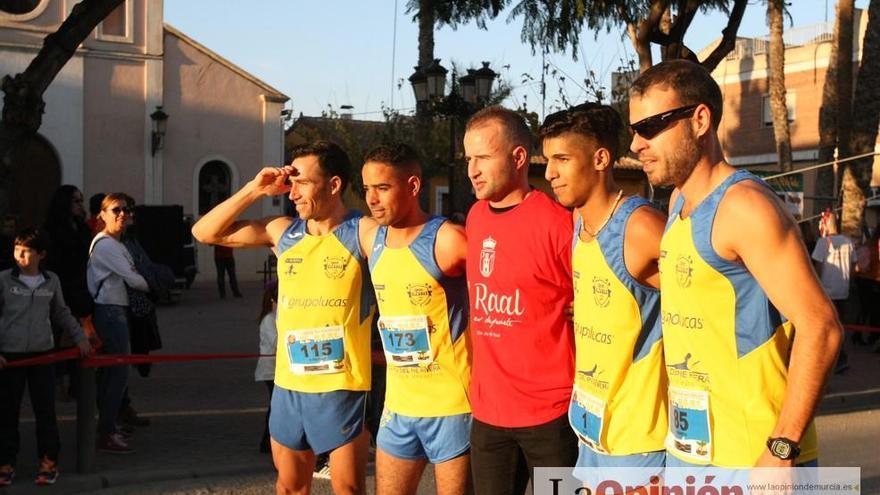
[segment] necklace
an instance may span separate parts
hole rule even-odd
[[[595,239],[598,235],[611,219],[616,208],[622,197],[623,191],[624,190],[620,189],[617,194],[616,198],[611,207],[606,218],[601,224],[594,232],[588,225],[586,219],[583,220],[582,225],[582,230]]]

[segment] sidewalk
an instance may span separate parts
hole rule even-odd
[[[818,414],[828,414],[876,408],[880,407],[880,353],[871,352],[871,346],[862,346],[854,345],[850,340],[851,335],[847,331],[844,344],[849,355],[849,368],[841,374],[833,374],[830,378],[827,386],[825,395],[819,407]]]
[[[23,404],[22,449],[18,461],[18,477],[12,487],[0,490],[0,495],[41,493],[64,494],[90,492],[113,487],[112,493],[125,493],[126,489],[161,481],[254,475],[271,477],[273,472],[270,455],[257,452],[268,398],[264,386],[253,381],[254,360],[229,360],[181,363],[162,363],[154,366],[151,377],[143,379],[132,369],[130,385],[134,406],[153,423],[136,431],[132,443],[137,451],[129,455],[97,454],[97,473],[81,475],[75,473],[75,402],[57,402],[62,436],[61,474],[57,485],[48,489],[32,485],[36,470],[34,428],[29,404]],[[159,308],[159,319],[164,346],[163,353],[256,353],[258,348],[258,315],[261,297],[261,283],[242,283],[243,298],[219,300],[214,283],[199,281],[188,291],[183,292],[179,305]],[[825,399],[820,406],[820,414],[880,407],[880,355],[848,343],[851,367],[844,374],[832,376]],[[314,493],[322,493],[328,487],[326,482],[318,482]]]

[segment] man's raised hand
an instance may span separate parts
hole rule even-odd
[[[260,170],[251,182],[251,186],[254,191],[262,195],[271,196],[286,194],[292,189],[288,179],[291,176],[295,175],[296,171],[293,167],[289,166],[284,167],[267,167]]]

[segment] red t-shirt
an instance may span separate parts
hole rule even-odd
[[[546,423],[566,413],[572,389],[574,366],[574,347],[571,321],[563,312],[573,299],[571,267],[572,217],[569,212],[541,191],[532,190],[522,203],[507,211],[492,211],[487,201],[479,201],[470,210],[466,225],[468,242],[467,265],[473,350],[473,362],[470,398],[474,417],[483,423],[503,427],[527,427]]]

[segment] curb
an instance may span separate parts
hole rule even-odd
[[[55,495],[62,494],[93,493],[101,490],[128,486],[167,482],[270,473],[272,469],[271,463],[267,462],[251,463],[228,466],[208,466],[196,469],[184,468],[175,468],[125,472],[121,471],[113,471],[102,473],[87,474],[63,473],[52,491]],[[46,488],[34,485],[30,479],[23,477],[10,487],[0,488],[0,495],[25,495],[33,493],[46,494]]]
[[[867,410],[880,408],[880,388],[875,388],[866,390],[826,394],[822,399],[817,409],[817,415],[826,415]]]

